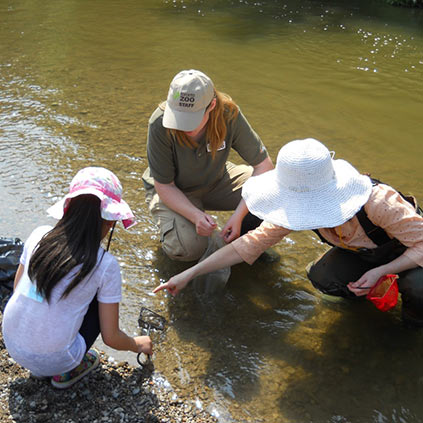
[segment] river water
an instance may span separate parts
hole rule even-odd
[[[139,309],[143,304],[163,314],[168,320],[166,332],[154,335],[156,372],[165,379],[164,389],[173,389],[176,396],[192,401],[192,406],[205,407],[223,422],[381,422],[423,422],[423,334],[405,329],[400,323],[399,308],[384,314],[368,303],[352,304],[321,296],[307,281],[303,267],[326,248],[308,232],[292,235],[274,248],[282,255],[279,263],[235,266],[225,292],[204,300],[188,289],[175,299],[165,294],[151,295],[152,289],[186,266],[169,261],[160,250],[156,229],[145,205],[141,176],[146,166],[146,132],[149,115],[166,96],[170,80],[180,69],[197,68],[210,75],[218,89],[229,93],[239,105],[268,148],[274,161],[280,147],[293,139],[315,137],[359,168],[406,192],[412,192],[423,202],[422,167],[423,11],[384,6],[383,1],[311,1],[150,0],[121,2],[108,0],[46,2],[39,0],[0,0],[0,196],[0,235],[26,238],[37,225],[51,222],[44,211],[63,194],[76,170],[92,164],[111,168],[123,182],[125,196],[140,223],[128,232],[118,227],[111,249],[121,263],[123,278],[122,328],[136,334]],[[110,352],[114,359],[136,363],[133,354]],[[215,214],[221,227],[229,215]]]

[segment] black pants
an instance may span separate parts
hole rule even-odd
[[[84,339],[86,344],[86,353],[94,343],[100,333],[99,307],[98,304],[97,296],[95,296],[90,304],[86,314],[84,318],[79,332]]]
[[[327,294],[349,298],[363,298],[358,297],[347,288],[348,283],[358,280],[366,271],[389,262],[401,255],[405,248],[389,243],[370,251],[364,252],[354,252],[337,247],[332,248],[320,258],[314,262],[309,264],[307,268],[307,274],[314,287]],[[419,267],[399,273],[398,286],[402,300],[402,315],[403,321],[415,326],[423,326],[423,268]]]
[[[254,215],[249,212],[248,212],[246,216],[244,218],[241,225],[240,236],[244,235],[245,234],[249,231],[254,229],[259,226],[263,221]]]

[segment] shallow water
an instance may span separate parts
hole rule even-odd
[[[147,164],[145,144],[147,121],[156,104],[165,98],[170,80],[181,68],[199,68],[211,76],[219,90],[226,91],[237,101],[275,159],[280,146],[295,138],[315,137],[359,168],[423,200],[423,188],[420,182],[423,126],[421,122],[423,85],[423,11],[399,9],[368,1],[270,1],[266,2],[129,0],[121,3],[108,0],[51,2],[2,0],[0,4],[0,191],[3,201],[0,210],[0,235],[26,238],[37,224],[52,222],[44,212],[63,192],[77,169],[89,165],[103,165],[115,171],[123,183],[126,198],[141,222],[127,233],[118,228],[111,248],[121,264],[124,281],[123,328],[135,334],[139,309],[143,304],[163,314],[169,323],[164,334],[154,334],[156,371],[168,381],[164,387],[195,401],[192,406],[206,407],[224,422],[422,422],[422,334],[402,328],[398,310],[383,314],[367,303],[352,304],[322,296],[307,282],[303,267],[325,249],[310,233],[294,234],[275,247],[282,256],[280,263],[235,266],[225,291],[207,300],[188,290],[175,299],[150,293],[157,284],[184,268],[184,264],[172,263],[162,254],[155,228],[145,206],[141,176]],[[134,355],[111,353],[116,360],[126,359],[135,364]],[[215,214],[221,226],[229,215]]]

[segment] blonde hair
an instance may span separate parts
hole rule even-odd
[[[237,117],[239,110],[236,104],[229,95],[215,90],[216,106],[209,112],[209,119],[206,125],[206,136],[208,141],[212,156],[214,158],[217,151],[224,141],[227,131],[226,121],[230,121]],[[196,148],[198,144],[195,140],[187,136],[185,132],[173,129],[167,129],[168,135],[177,141],[181,146],[185,146],[192,149]],[[162,110],[164,110],[166,102],[162,102],[159,106]]]

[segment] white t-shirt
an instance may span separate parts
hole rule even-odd
[[[10,355],[14,360],[37,376],[50,376],[69,371],[80,363],[85,353],[86,347],[83,337],[78,333],[90,303],[96,295],[99,302],[104,303],[119,303],[121,299],[121,278],[119,264],[113,256],[100,247],[98,253],[97,264],[91,272],[64,298],[60,298],[80,266],[76,267],[56,285],[52,291],[49,303],[36,292],[36,287],[29,278],[27,272],[31,256],[40,239],[53,228],[49,226],[41,226],[34,230],[25,243],[20,262],[24,267],[24,271],[16,289],[5,308],[3,318],[3,335],[6,346]]]

